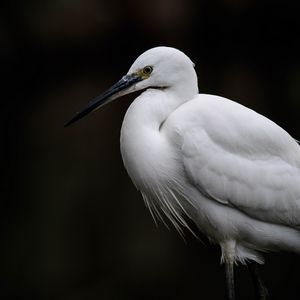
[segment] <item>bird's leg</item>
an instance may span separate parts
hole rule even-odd
[[[225,274],[226,278],[227,296],[228,300],[235,300],[235,296],[234,277],[234,268],[235,258],[236,242],[232,240],[229,240],[222,243],[221,242],[222,256],[221,262],[225,262]]]
[[[268,292],[266,287],[263,281],[259,271],[258,263],[254,262],[251,262],[247,264],[252,280],[254,284],[256,297],[257,300],[266,300],[268,296]]]
[[[227,292],[227,296],[228,300],[235,300],[235,295],[234,278],[234,267],[233,262],[225,262],[225,270],[226,280]]]

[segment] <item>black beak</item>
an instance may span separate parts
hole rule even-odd
[[[79,120],[91,112],[97,109],[115,99],[121,96],[126,94],[126,90],[133,86],[136,83],[142,80],[143,78],[135,74],[129,74],[131,75],[127,75],[123,76],[121,80],[120,80],[100,96],[96,97],[89,102],[88,103],[83,109],[75,114],[73,118],[72,118],[67,122],[65,123],[64,127],[66,127]]]

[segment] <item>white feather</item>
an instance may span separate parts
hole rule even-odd
[[[259,252],[284,250],[300,252],[300,161],[300,148],[296,141],[285,131],[273,122],[252,110],[225,98],[209,95],[198,94],[197,79],[191,60],[181,52],[173,48],[159,47],[145,52],[130,68],[129,73],[133,73],[148,65],[153,66],[153,72],[149,78],[138,83],[133,90],[147,89],[131,105],[126,114],[121,131],[121,151],[125,167],[136,186],[142,193],[144,199],[151,212],[153,217],[163,221],[163,213],[182,234],[181,227],[188,227],[185,217],[192,219],[202,232],[206,234],[210,240],[221,245],[233,241],[234,249],[234,260],[244,263],[248,260],[254,260],[262,264],[263,258]],[[224,257],[227,248],[222,247]]]

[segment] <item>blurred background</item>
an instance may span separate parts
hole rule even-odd
[[[0,299],[7,299],[112,300],[133,299],[224,299],[225,286],[219,248],[209,244],[204,236],[200,242],[187,233],[185,243],[174,230],[169,231],[162,225],[156,228],[141,198],[124,170],[119,149],[119,133],[124,113],[136,95],[129,95],[107,106],[67,129],[62,125],[92,97],[99,94],[125,74],[136,57],[148,48],[165,44],[181,49],[194,61],[198,75],[200,92],[222,95],[247,105],[277,122],[296,138],[300,140],[300,99],[299,10],[296,6],[297,1],[268,1],[234,0],[213,1],[167,0],[140,1],[136,0],[72,0],[12,0],[0,5],[0,53],[2,77],[1,82],[2,176],[0,262]],[[292,254],[267,254],[263,271],[272,299],[300,299],[299,256]],[[246,268],[241,267],[236,273],[237,292],[241,299],[254,299],[252,286]]]

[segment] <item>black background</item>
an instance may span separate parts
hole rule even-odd
[[[139,299],[225,299],[223,269],[220,265],[220,249],[210,245],[204,236],[201,243],[187,233],[185,244],[174,230],[169,231],[162,226],[156,228],[139,194],[134,188],[123,167],[119,151],[119,131],[124,114],[135,95],[126,96],[91,115],[72,127],[64,129],[63,124],[92,97],[102,92],[125,74],[136,57],[149,48],[160,45],[177,47],[186,53],[195,62],[201,92],[226,96],[252,108],[274,120],[296,138],[300,140],[300,109],[299,10],[296,6],[297,1],[269,1],[229,0],[217,1],[159,0],[149,1],[127,0],[123,1],[69,0],[29,0],[25,1],[11,1],[1,4],[0,17],[1,100],[2,178],[0,255],[0,299]],[[294,254],[267,254],[263,274],[273,299],[300,299],[300,258]],[[236,272],[238,299],[254,299],[252,286],[246,268],[241,266]]]

